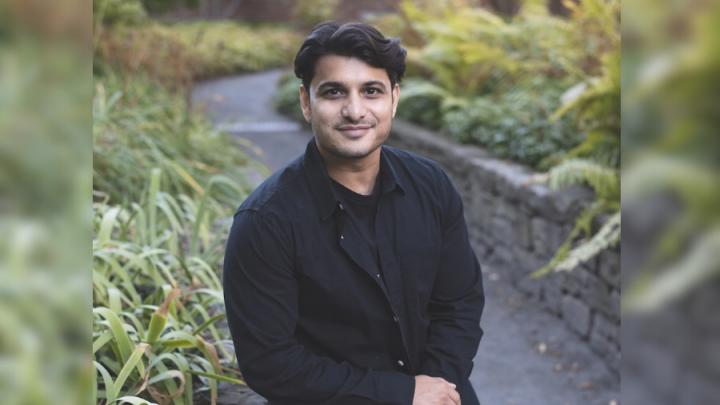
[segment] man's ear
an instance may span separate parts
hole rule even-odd
[[[400,87],[398,83],[397,83],[393,86],[392,93],[392,117],[394,118],[395,116],[399,100],[400,94]]]
[[[301,84],[299,87],[299,96],[301,105],[302,113],[307,123],[311,123],[311,117],[310,96],[309,91]]]

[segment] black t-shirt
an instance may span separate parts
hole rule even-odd
[[[375,218],[381,189],[380,180],[379,175],[371,195],[363,195],[355,192],[347,188],[341,184],[331,179],[332,186],[335,191],[348,211],[353,224],[364,238],[367,243],[369,250],[373,256],[380,270],[376,243],[375,228]]]

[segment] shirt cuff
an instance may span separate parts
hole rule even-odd
[[[385,371],[375,371],[375,384],[376,398],[381,399],[383,404],[404,405],[412,405],[415,388],[415,377],[407,374],[397,372]]]

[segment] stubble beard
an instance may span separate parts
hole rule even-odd
[[[366,148],[364,147],[361,149],[352,147],[354,145],[343,145],[342,140],[333,142],[333,137],[324,135],[322,136],[315,135],[317,143],[320,149],[335,158],[342,160],[360,160],[365,158],[370,155],[382,146],[389,137],[389,128],[388,133],[383,136],[377,142],[377,138],[373,140],[372,144]],[[322,139],[324,141],[318,141],[318,139]]]

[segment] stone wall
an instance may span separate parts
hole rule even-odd
[[[610,369],[618,376],[620,368],[620,262],[619,247],[604,252],[597,258],[581,265],[570,272],[554,273],[539,279],[530,279],[528,275],[548,262],[570,231],[576,217],[593,199],[593,190],[578,186],[554,192],[544,185],[532,182],[534,173],[527,167],[495,158],[485,151],[476,147],[456,144],[438,135],[408,123],[395,120],[390,144],[427,156],[442,165],[463,197],[466,217],[472,242],[481,265],[490,266],[533,300],[564,321],[568,327],[588,343],[591,348],[603,358]]]

